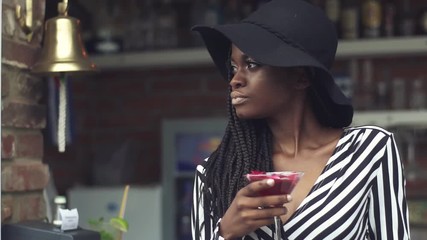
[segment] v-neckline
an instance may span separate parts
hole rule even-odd
[[[343,130],[340,137],[337,142],[335,147],[332,153],[329,157],[319,176],[318,176],[316,180],[311,188],[308,193],[300,203],[293,213],[287,220],[287,221],[283,223],[282,228],[289,224],[288,223],[292,222],[294,218],[295,218],[305,210],[302,207],[306,205],[307,201],[309,201],[308,199],[311,195],[314,192],[319,188],[321,184],[320,183],[324,180],[319,180],[327,171],[329,169],[333,166],[333,162],[332,160],[333,156],[337,153],[338,149],[342,146],[342,142],[344,138],[347,134],[347,129],[343,129]]]

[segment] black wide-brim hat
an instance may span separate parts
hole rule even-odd
[[[314,78],[312,82],[315,96],[322,102],[315,101],[315,111],[322,122],[333,127],[346,127],[352,122],[353,108],[350,101],[336,84],[329,70],[334,62],[337,45],[337,36],[334,26],[321,9],[301,0],[273,0],[261,6],[261,7],[239,23],[210,26],[196,26],[192,29],[200,33],[211,57],[225,79],[229,81],[229,64],[231,43],[235,44],[240,50],[262,64],[280,67],[308,67],[314,71]]]

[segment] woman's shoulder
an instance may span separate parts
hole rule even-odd
[[[340,141],[340,146],[342,147],[347,145],[357,144],[355,145],[361,146],[364,144],[375,144],[382,143],[384,144],[390,140],[392,140],[394,137],[393,133],[381,127],[372,125],[364,125],[362,126],[354,126],[346,128],[345,129]]]
[[[353,134],[365,134],[365,133],[370,135],[372,134],[376,135],[391,136],[393,135],[393,133],[387,130],[382,127],[373,125],[363,125],[361,126],[355,126],[349,127],[344,129],[344,133],[345,131],[346,135]]]

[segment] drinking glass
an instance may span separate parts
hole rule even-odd
[[[300,179],[303,175],[303,172],[290,171],[270,172],[259,172],[253,171],[252,173],[246,174],[246,179],[250,182],[258,181],[266,179],[274,179],[274,186],[263,190],[260,193],[261,196],[275,195],[290,194]],[[281,221],[280,216],[275,216],[274,219],[275,231],[275,235],[274,240],[281,240]]]

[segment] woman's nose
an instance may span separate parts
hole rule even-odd
[[[240,72],[236,72],[229,83],[232,89],[232,90],[240,88],[246,85],[246,81],[243,76],[240,76],[242,75],[238,73]]]

